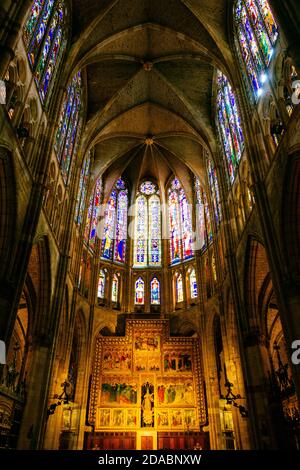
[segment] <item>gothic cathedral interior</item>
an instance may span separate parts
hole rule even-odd
[[[187,449],[220,450],[300,449],[300,432],[300,86],[300,7],[290,0],[1,0],[0,14],[0,449],[98,450],[182,450]]]

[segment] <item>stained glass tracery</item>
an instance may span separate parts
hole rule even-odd
[[[76,154],[82,125],[82,119],[80,115],[81,109],[81,97],[82,93],[81,84],[81,73],[79,70],[73,77],[67,89],[63,102],[60,114],[58,130],[57,130],[54,147],[55,152],[60,165],[62,176],[65,184],[67,184],[73,159]]]
[[[266,78],[265,73],[270,63],[279,34],[278,28],[267,0],[238,0],[235,7],[236,43],[237,52],[240,60],[244,66],[250,82],[255,97],[258,98],[261,94],[263,85]]]
[[[44,102],[48,93],[50,83],[57,69],[57,67],[61,59],[65,44],[63,29],[65,15],[63,2],[59,0],[36,0],[33,3],[23,30],[23,37],[28,56],[29,62],[34,73],[35,82],[37,84],[42,102]]]
[[[235,178],[239,162],[241,158],[244,147],[244,138],[242,129],[240,116],[236,100],[235,95],[227,78],[223,73],[219,71],[217,77],[217,120],[220,138],[222,143],[224,152],[227,160],[227,165],[230,182],[233,183]]]
[[[170,257],[171,265],[191,258],[194,256],[193,243],[192,217],[191,209],[188,203],[185,192],[177,178],[172,181],[168,194],[169,216],[170,247]]]
[[[151,182],[145,182],[140,185],[139,191],[136,199],[135,212],[135,226],[134,249],[134,267],[161,266],[161,206],[157,188],[155,184]]]
[[[111,193],[105,209],[102,245],[101,255],[103,259],[112,260],[117,262],[124,263],[126,258],[127,222],[128,208],[128,192],[125,183],[122,179],[118,179]]]

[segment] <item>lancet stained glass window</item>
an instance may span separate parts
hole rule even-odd
[[[55,140],[54,149],[60,166],[63,179],[66,185],[68,182],[71,165],[75,154],[76,156],[82,124],[81,112],[82,100],[81,73],[79,70],[73,77],[67,88],[60,113],[59,124]]]
[[[142,278],[140,277],[136,280],[135,285],[135,304],[138,305],[144,305],[145,301],[145,284]]]
[[[277,25],[267,0],[237,0],[234,13],[236,29],[236,47],[239,58],[243,65],[249,80],[255,98],[258,98],[262,92],[262,87],[266,79],[265,73],[270,63],[279,34]]]
[[[183,302],[184,298],[183,287],[183,281],[182,274],[178,274],[176,278],[176,299],[177,303],[179,303]]]
[[[83,163],[81,170],[80,176],[78,193],[77,198],[75,214],[75,219],[76,223],[80,225],[82,223],[85,204],[86,194],[88,186],[90,170],[90,154],[88,154]]]
[[[241,126],[241,121],[236,100],[235,95],[227,78],[223,73],[219,71],[217,77],[217,120],[220,138],[222,143],[224,152],[226,156],[229,177],[231,184],[234,182],[239,162],[241,158],[244,146],[244,138]]]
[[[63,1],[57,0],[36,0],[33,3],[23,30],[23,37],[28,56],[29,62],[34,74],[35,81],[37,85],[42,102],[44,102],[47,96],[50,84],[54,76],[62,56],[65,46],[64,33],[63,35],[65,14]]]
[[[101,202],[102,188],[102,179],[98,178],[96,182],[94,190],[91,195],[89,201],[89,206],[87,215],[85,231],[84,236],[85,242],[93,252],[94,251],[97,237],[97,230],[99,215],[99,211]]]
[[[209,206],[207,199],[206,193],[199,179],[200,178],[195,178],[195,191],[196,195],[197,221],[196,223],[197,227],[197,242],[200,250],[205,250],[210,242],[212,241],[213,237],[212,227],[210,215]]]
[[[192,216],[190,205],[188,203],[185,192],[177,178],[172,181],[168,194],[169,216],[170,249],[170,257],[171,265],[193,257],[194,256],[193,243]]]
[[[150,285],[150,291],[151,305],[160,305],[160,284],[159,280],[155,277],[154,277],[151,282]]]
[[[116,182],[106,206],[104,217],[104,222],[101,255],[103,259],[112,260],[117,262],[124,263],[126,258],[127,222],[128,208],[128,191],[126,188],[125,182],[121,179]]]
[[[113,276],[112,285],[111,296],[111,300],[113,303],[117,303],[118,302],[119,292],[119,278],[117,274],[114,274]]]
[[[148,181],[141,184],[137,195],[135,209],[135,226],[134,249],[134,266],[139,267],[153,267],[161,265],[161,207],[158,188],[154,183]]]
[[[98,283],[97,297],[101,299],[104,299],[105,297],[105,288],[106,278],[105,273],[103,269],[101,269],[99,274]]]
[[[198,290],[196,274],[195,269],[193,268],[190,273],[189,279],[190,283],[190,295],[193,300],[197,298],[198,296]]]
[[[214,208],[214,214],[217,228],[219,224],[221,219],[221,212],[220,201],[219,188],[217,174],[216,169],[211,160],[209,158],[208,161],[208,175],[211,194],[213,206]]]

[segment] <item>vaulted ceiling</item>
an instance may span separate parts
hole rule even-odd
[[[82,69],[85,78],[87,121],[84,137],[84,149],[95,148],[94,178],[105,172],[109,186],[114,176],[126,172],[129,179],[140,178],[153,175],[163,185],[174,171],[184,180],[186,171],[190,170],[202,177],[203,173],[203,147],[213,152],[216,147],[213,120],[213,86],[215,70],[219,68],[232,77],[232,58],[228,41],[232,4],[229,0],[90,0],[72,0],[72,45],[66,68],[65,81],[78,69]],[[153,146],[147,145],[149,136],[153,139]]]

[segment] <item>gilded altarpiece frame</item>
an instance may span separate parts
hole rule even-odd
[[[89,421],[94,427],[95,431],[132,431],[136,430],[177,431],[199,431],[201,426],[205,425],[207,418],[199,338],[169,337],[169,320],[126,320],[126,337],[98,337],[96,341],[90,394]]]

